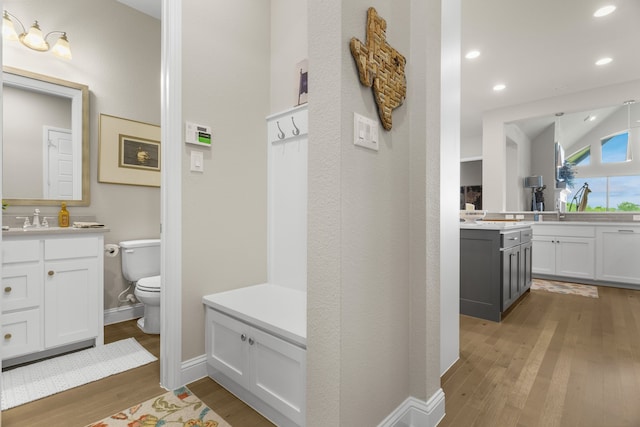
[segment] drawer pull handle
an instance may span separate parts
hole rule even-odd
[[[250,345],[252,345],[256,342],[252,339],[254,338],[249,338],[248,342],[249,342]]]
[[[8,333],[4,335],[4,339],[6,340],[10,340],[12,338],[12,334],[10,333]]]
[[[512,237],[510,238],[509,239],[509,240],[516,241],[519,239],[516,237]]]
[[[618,232],[623,233],[634,233],[634,230],[626,229],[619,229]]]
[[[12,287],[10,286],[8,286],[4,288],[4,292],[6,293],[10,293],[12,291]]]
[[[48,275],[51,276],[52,276],[56,273],[54,271],[50,270],[49,272],[48,270]]]
[[[247,338],[245,334],[241,334],[240,339],[241,337],[241,341],[244,341],[242,342],[246,341]]]

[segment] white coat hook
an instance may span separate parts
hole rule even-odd
[[[300,134],[300,130],[299,129],[295,124],[294,117],[292,116],[291,118],[294,129],[292,132],[294,136],[296,136]]]

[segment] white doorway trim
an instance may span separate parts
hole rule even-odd
[[[182,256],[181,214],[182,154],[182,59],[181,55],[182,41],[182,0],[162,0],[162,20],[161,91],[161,138],[163,149],[161,168],[161,275],[163,279],[163,293],[161,302],[160,382],[163,387],[172,390],[182,386],[181,370],[182,348],[181,330],[182,312],[181,262]]]

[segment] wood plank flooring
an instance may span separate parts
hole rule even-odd
[[[537,426],[640,427],[640,291],[599,286],[599,299],[537,291],[531,291],[501,324],[461,315],[460,359],[442,378],[447,414],[440,427],[532,427]]]
[[[159,386],[159,361],[39,400],[10,409],[2,412],[2,426],[7,427],[20,426],[81,427],[104,418],[138,403],[165,393],[164,389]],[[274,425],[209,378],[204,378],[188,385],[189,389],[212,409],[226,420],[234,427],[269,427]],[[133,337],[151,353],[159,358],[160,340],[159,335],[149,335],[142,333],[133,320],[105,327],[105,343],[113,342],[124,338]]]

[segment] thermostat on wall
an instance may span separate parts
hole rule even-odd
[[[212,140],[212,131],[210,127],[189,122],[185,122],[185,141],[186,143],[210,147]]]

